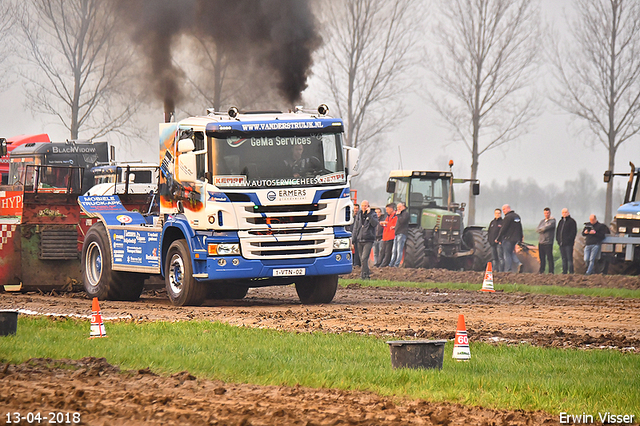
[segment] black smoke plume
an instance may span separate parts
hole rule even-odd
[[[113,0],[120,15],[131,31],[132,38],[148,57],[155,94],[164,101],[165,112],[172,112],[181,98],[181,72],[172,64],[172,45],[176,38],[184,33],[200,37],[209,37],[233,59],[241,61],[248,56],[256,59],[256,63],[275,71],[279,91],[284,99],[291,103],[299,100],[301,92],[306,88],[314,50],[320,45],[321,39],[317,32],[317,24],[308,0]]]

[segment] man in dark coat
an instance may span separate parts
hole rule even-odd
[[[493,260],[493,271],[498,272],[504,272],[503,263],[503,252],[502,247],[496,240],[502,226],[503,219],[502,217],[502,213],[500,208],[496,208],[494,211],[494,220],[491,221],[488,230],[488,240],[492,250]]]
[[[361,266],[361,279],[370,279],[369,258],[371,253],[372,247],[376,237],[376,231],[379,224],[378,217],[374,210],[371,209],[368,201],[364,199],[360,205],[360,212],[356,221],[356,225],[354,228],[354,234],[358,244],[359,254]]]
[[[502,208],[504,215],[503,224],[496,241],[502,244],[504,259],[504,272],[518,272],[520,263],[515,252],[515,245],[523,240],[523,233],[520,215],[515,213],[507,203]]]
[[[576,234],[577,236],[577,225],[575,220],[571,217],[567,208],[563,208],[561,212],[562,216],[557,226],[556,239],[559,245],[562,261],[563,274],[574,274],[573,254],[573,250]]]
[[[590,275],[594,273],[596,259],[599,259],[602,240],[609,234],[609,230],[607,226],[597,221],[596,215],[592,214],[590,217],[589,222],[585,223],[585,227],[582,233],[586,238],[584,252],[584,260],[587,267],[586,275]]]
[[[348,231],[352,232],[352,247],[353,255],[352,262],[353,266],[360,266],[360,260],[358,248],[356,235],[355,231],[358,219],[359,208],[359,204],[355,203],[354,204],[353,217],[354,221],[352,225],[349,225]]]

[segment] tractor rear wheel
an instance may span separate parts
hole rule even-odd
[[[426,249],[426,239],[422,228],[416,227],[412,228],[408,228],[407,237],[404,249],[404,259],[403,264],[405,268],[426,268],[428,264]]]
[[[573,248],[573,252],[574,274],[585,274],[587,268],[584,259],[585,237],[581,235],[578,235],[575,240]]]
[[[492,260],[492,251],[488,239],[488,234],[486,230],[472,228],[468,228],[463,231],[462,239],[467,249],[473,249],[474,253],[472,256],[473,261],[468,264],[472,271],[484,271],[488,262]]]
[[[585,274],[587,269],[586,263],[584,259],[584,253],[586,238],[581,234],[576,237],[573,250],[574,272],[576,274]],[[609,266],[607,261],[601,258],[596,260],[596,263],[594,269],[594,274],[598,274],[607,273],[608,266]]]

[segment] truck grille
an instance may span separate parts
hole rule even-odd
[[[245,258],[250,259],[279,259],[289,257],[296,257],[296,258],[325,256],[331,254],[333,247],[333,230],[330,228],[326,229],[320,228],[307,228],[303,229],[295,229],[260,231],[242,231],[238,232],[240,239],[242,253]]]
[[[264,206],[251,204],[239,207],[239,229],[263,230],[268,231],[294,228],[295,229],[304,229],[305,223],[315,227],[332,226],[330,219],[336,204],[322,203],[313,203],[315,204],[289,205],[278,205]]]
[[[40,237],[40,249],[37,257],[42,260],[69,260],[79,258],[78,247],[78,233],[75,227],[65,228],[46,228],[42,229]]]

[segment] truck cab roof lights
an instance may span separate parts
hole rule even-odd
[[[325,104],[322,104],[318,106],[318,112],[321,116],[325,116],[328,112],[329,111],[329,107]]]
[[[229,107],[228,113],[229,117],[234,118],[236,118],[239,113],[239,111],[237,107],[231,107],[230,109]]]
[[[299,113],[305,113],[312,114],[316,112],[312,109],[305,109],[303,105],[298,105],[294,107],[293,111],[290,110],[290,112]],[[319,117],[323,117],[327,115],[329,108],[326,104],[320,104],[316,110],[317,112]]]

